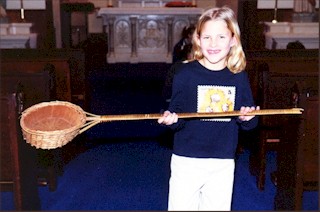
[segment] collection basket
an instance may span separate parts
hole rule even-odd
[[[24,111],[21,117],[20,121],[20,125],[22,129],[23,136],[26,142],[37,148],[46,149],[52,149],[63,146],[70,141],[76,136],[78,135],[81,128],[86,122],[86,115],[84,111],[78,106],[68,102],[52,101],[54,102],[45,102],[34,105]]]
[[[53,149],[64,146],[79,134],[102,122],[136,120],[159,119],[163,114],[135,114],[113,115],[97,115],[86,112],[80,107],[69,102],[61,101],[53,101],[49,102],[43,102],[32,106],[24,111],[21,116],[20,123],[24,139],[32,146],[43,149]],[[243,115],[240,111],[225,111],[227,112],[204,113],[179,113],[179,118],[205,118],[238,116]],[[280,109],[256,110],[246,114],[247,115],[266,115],[289,114],[301,114],[304,109],[298,108],[294,108],[290,109]]]

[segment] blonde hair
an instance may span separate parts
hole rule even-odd
[[[240,38],[240,31],[239,26],[234,14],[233,10],[225,6],[220,8],[213,8],[206,11],[201,15],[196,26],[195,31],[193,35],[193,53],[194,59],[199,60],[205,58],[199,46],[195,40],[198,36],[199,38],[204,25],[207,21],[214,20],[222,20],[226,22],[228,28],[237,41],[235,45],[231,47],[231,48],[227,57],[227,66],[232,73],[238,73],[244,70],[246,66],[246,60],[244,52],[242,46]]]

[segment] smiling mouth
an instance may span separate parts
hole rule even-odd
[[[219,50],[208,50],[207,52],[210,54],[217,54],[221,51]]]

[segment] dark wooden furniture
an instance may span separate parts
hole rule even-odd
[[[1,73],[16,71],[17,72],[36,73],[42,70],[46,67],[52,71],[54,76],[53,81],[55,84],[55,96],[54,100],[69,101],[73,103],[78,104],[85,109],[87,108],[86,93],[87,86],[86,79],[85,54],[82,49],[1,49],[0,52],[1,56],[0,69]]]
[[[294,85],[296,81],[304,81],[308,83],[313,83],[318,81],[318,66],[319,68],[318,54],[317,50],[274,50],[270,51],[248,51],[247,56],[248,64],[247,69],[253,94],[256,104],[261,106],[262,109],[283,108],[292,108],[292,101],[287,97],[291,95],[291,89]],[[257,186],[260,190],[264,190],[265,180],[265,172],[267,163],[266,158],[266,153],[271,150],[277,151],[281,142],[282,129],[285,127],[282,123],[284,116],[263,116],[259,118],[259,124],[254,136],[250,137],[250,142],[254,143],[252,150],[252,154],[250,158],[250,172],[257,177]]]
[[[265,185],[266,172],[266,168],[267,162],[266,157],[267,151],[276,150],[278,145],[280,141],[280,134],[282,130],[281,117],[276,115],[274,116],[263,116],[259,117],[258,133],[259,145],[258,157],[257,164],[257,186],[259,190],[263,190]],[[273,95],[274,90],[271,88],[277,83],[281,83],[281,74],[277,76],[280,77],[278,82],[270,76],[268,64],[264,63],[260,63],[258,67],[258,78],[260,79],[258,95],[256,102],[260,107],[265,109],[278,108],[289,108],[289,105],[283,106],[272,105],[274,96]]]
[[[1,96],[1,118],[0,133],[1,137],[0,141],[1,159],[0,185],[2,190],[9,189],[4,187],[10,186],[13,191],[14,195],[15,210],[22,210],[22,200],[20,168],[18,149],[18,144],[19,140],[18,135],[18,117],[16,109],[17,108],[16,95],[14,94],[9,94]]]
[[[27,108],[35,104],[45,101],[50,101],[52,98],[55,99],[56,92],[54,78],[54,71],[52,70],[52,66],[44,66],[43,69],[35,73],[22,72],[18,71],[13,71],[1,72],[1,92],[3,95],[13,93],[19,93],[21,97],[19,101],[19,109],[18,107],[20,113]],[[34,152],[36,159],[32,165],[37,167],[37,169],[33,171],[37,176],[37,178],[39,185],[48,185],[50,191],[54,191],[57,186],[57,180],[58,174],[62,174],[61,150],[53,150],[48,151],[44,150],[36,149],[28,144],[22,139],[20,142],[28,146],[27,149],[32,148]],[[19,130],[17,136],[21,136],[21,129],[19,123]]]
[[[50,74],[48,70],[40,70],[36,73],[30,73],[18,71],[0,72],[1,80],[1,93],[8,93],[23,92],[23,97],[21,106],[23,110],[35,104],[39,103],[43,101],[50,101],[50,93],[55,91],[50,91],[51,83]]]
[[[88,13],[92,12],[95,8],[93,3],[87,2],[82,3],[80,2],[75,2],[71,3],[61,3],[60,8],[61,20],[65,20],[61,22],[62,36],[62,46],[65,48],[73,48],[80,47],[83,42],[88,38]],[[74,18],[72,13],[77,13]],[[78,20],[75,20],[77,17]]]
[[[275,210],[302,210],[302,200],[303,192],[311,190],[318,191],[319,171],[319,107],[318,86],[318,82],[308,83],[304,81],[298,81],[294,87],[292,98],[293,102],[296,106],[304,108],[304,113],[300,116],[288,116],[283,122],[285,126],[282,136],[277,158],[277,189],[275,197]]]
[[[85,67],[85,55],[82,49],[52,49],[48,50],[40,49],[1,49],[1,58],[0,69],[1,73],[15,71],[29,73],[36,73],[42,70],[46,67],[54,72],[54,81],[56,86],[55,91],[55,100],[70,101],[86,108],[86,87],[85,80],[86,76]]]
[[[14,197],[14,205],[16,210],[41,210],[37,185],[35,160],[36,156],[34,149],[24,143],[21,134],[20,126],[18,122],[18,117],[21,107],[21,93],[11,93],[9,94],[1,94],[1,118],[0,133],[1,137],[0,142],[1,158],[0,185],[1,191],[13,191]]]

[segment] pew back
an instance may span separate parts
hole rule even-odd
[[[318,85],[319,81],[319,69],[318,50],[270,50],[268,51],[256,51],[248,52],[247,57],[247,70],[251,86],[254,99],[257,105],[261,106],[262,109],[283,108],[290,108],[294,106],[291,97],[291,89],[297,81],[303,82],[307,85],[314,87]],[[256,136],[256,145],[252,145],[252,154],[250,162],[250,170],[257,178],[257,185],[260,190],[264,190],[265,178],[265,171],[267,163],[266,158],[266,152],[270,150],[279,150],[278,146],[283,129],[291,126],[285,126],[283,116],[261,116],[259,120],[258,132]]]
[[[85,100],[85,90],[86,92],[85,83],[85,56],[83,50],[79,49],[52,49],[48,50],[40,49],[3,49],[1,52],[0,72],[7,72],[16,71],[30,73],[36,73],[43,70],[47,66],[52,66],[51,68],[54,72],[56,88],[56,100],[69,101],[77,101],[79,96],[83,100]]]
[[[39,103],[43,101],[49,101],[51,92],[50,88],[51,86],[51,82],[50,75],[48,71],[44,71],[35,73],[31,73],[16,71],[12,71],[8,72],[1,72],[1,93],[23,92],[24,96],[22,100],[24,109],[25,109],[35,104]]]
[[[302,201],[303,191],[310,190],[318,191],[319,171],[319,107],[318,86],[314,87],[303,81],[295,84],[293,91],[294,102],[297,102],[297,106],[305,109],[301,116],[287,116],[284,122],[286,126],[282,134],[281,148],[279,148],[277,162],[278,172],[277,179],[278,184],[275,199],[275,210],[302,210]]]
[[[17,210],[22,210],[22,198],[20,169],[19,152],[18,144],[19,140],[18,133],[18,117],[16,109],[17,107],[17,103],[15,94],[7,94],[5,95],[1,95],[1,112],[0,133],[1,137],[0,142],[1,160],[0,185],[1,191],[5,191],[9,190],[13,191],[14,196],[15,208]]]

